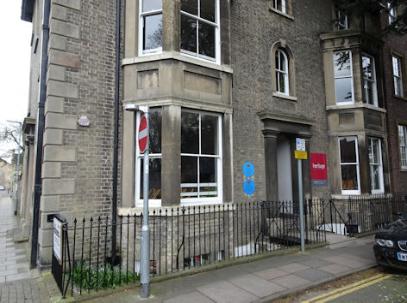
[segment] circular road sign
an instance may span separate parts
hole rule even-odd
[[[138,141],[140,153],[144,153],[146,150],[148,146],[148,137],[149,133],[148,128],[148,124],[147,119],[145,115],[142,115],[140,119],[139,129],[138,136]]]

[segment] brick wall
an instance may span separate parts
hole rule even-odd
[[[106,215],[111,213],[114,111],[115,31],[115,2],[109,1],[53,0],[51,8],[49,53],[49,63],[47,83],[46,117],[44,138],[43,181],[43,190],[41,204],[40,249],[40,263],[49,263],[51,251],[51,224],[46,222],[46,215],[57,212],[69,218],[96,215]],[[90,127],[78,126],[78,118],[85,115],[90,121]]]
[[[319,37],[320,33],[330,31],[332,27],[331,20],[331,1],[316,0],[308,1],[293,1],[293,20],[281,15],[269,9],[272,1],[256,0],[251,1],[237,0],[231,4],[231,28],[232,66],[234,70],[233,95],[233,148],[234,170],[234,201],[243,201],[247,199],[243,196],[242,185],[243,179],[241,167],[245,161],[252,161],[256,169],[255,177],[257,192],[251,199],[256,200],[265,200],[265,162],[264,145],[262,131],[264,127],[257,113],[264,110],[276,113],[281,113],[291,115],[302,115],[315,122],[312,129],[311,151],[327,152],[328,148],[322,57]],[[272,45],[280,40],[284,40],[293,53],[295,61],[296,95],[297,101],[286,100],[272,96],[272,85],[271,54]],[[322,194],[330,190],[325,187],[320,189],[314,188],[314,194]]]

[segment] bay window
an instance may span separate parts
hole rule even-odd
[[[140,55],[158,52],[162,51],[162,0],[140,0],[139,5],[139,25],[140,23],[139,30],[139,43]]]
[[[370,172],[371,186],[371,190],[372,194],[376,194],[385,192],[384,191],[383,165],[382,152],[382,143],[380,139],[376,138],[369,138],[368,140],[369,160]]]
[[[181,203],[222,203],[222,137],[221,116],[215,114],[183,110],[181,116]]]
[[[362,58],[362,66],[363,84],[364,102],[378,107],[377,88],[376,78],[375,63],[374,58],[371,56],[363,53]]]
[[[219,4],[219,0],[181,0],[181,51],[186,54],[212,61],[220,62],[220,27]]]
[[[403,97],[404,95],[403,86],[402,69],[402,65],[401,58],[396,56],[392,56],[393,75],[394,89],[394,93],[396,96]]]
[[[161,150],[162,121],[161,112],[161,108],[150,108],[149,111],[149,197],[151,206],[156,207],[160,206],[161,200],[161,161],[162,157]],[[140,153],[139,147],[137,143],[138,141],[138,127],[141,115],[138,111],[136,122],[137,127],[136,132],[136,184],[135,188],[136,202],[136,206],[141,206],[143,197],[143,183],[144,153]]]
[[[354,102],[353,76],[352,65],[352,55],[350,49],[345,51],[341,51],[334,53],[334,70],[335,92],[336,104],[340,105],[345,104],[349,104]]]
[[[339,138],[340,158],[340,162],[342,186],[342,194],[360,194],[360,186],[359,165],[358,146],[358,142],[357,137],[343,137]]]
[[[407,169],[407,126],[403,125],[399,125],[398,127],[399,135],[399,140],[400,154],[401,168],[403,169]]]

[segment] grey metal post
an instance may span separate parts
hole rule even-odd
[[[302,160],[297,160],[298,170],[298,186],[299,198],[300,218],[300,228],[301,248],[301,252],[305,252],[305,233],[304,228],[305,230],[304,215],[304,208],[303,191],[302,162]]]
[[[140,272],[141,276],[140,279],[141,285],[140,294],[141,298],[148,298],[150,294],[150,262],[149,258],[150,252],[149,217],[149,138],[148,136],[148,141],[146,149],[144,153],[144,157],[143,192],[143,222],[141,238],[141,257]],[[144,114],[146,118],[147,122],[147,128],[149,134],[149,115],[147,110]]]

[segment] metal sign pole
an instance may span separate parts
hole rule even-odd
[[[299,198],[300,218],[300,228],[301,248],[301,252],[305,252],[305,234],[304,213],[304,202],[303,197],[302,168],[302,160],[297,160],[298,170],[298,184]]]
[[[143,220],[141,240],[141,250],[140,279],[141,285],[140,294],[141,298],[148,298],[150,294],[150,264],[149,255],[150,251],[149,218],[149,202],[148,204],[149,196],[149,143],[148,141],[144,154],[143,195]],[[147,122],[147,132],[149,129],[149,115],[147,110],[144,114],[146,118]]]

